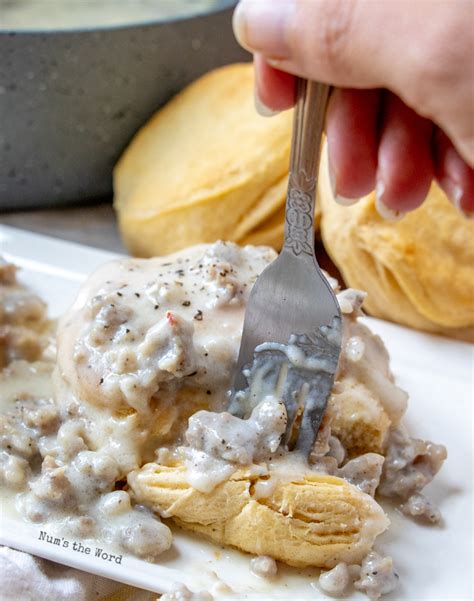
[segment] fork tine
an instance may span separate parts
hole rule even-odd
[[[336,317],[331,327],[323,326],[319,332],[310,337],[306,335],[291,336],[287,345],[279,343],[264,343],[255,348],[253,364],[245,371],[248,387],[234,396],[229,407],[230,412],[241,417],[248,417],[255,406],[266,396],[271,395],[284,402],[287,413],[287,426],[280,444],[292,447],[308,456],[314,444],[333,384],[339,356],[340,319]],[[298,359],[301,364],[292,362],[290,350],[291,345],[299,352]]]
[[[317,395],[314,390],[310,390],[304,404],[304,409],[299,428],[296,443],[294,449],[302,452],[306,456],[308,457],[314,445],[321,422],[324,415],[327,403],[327,399],[330,394],[332,386],[332,381],[324,380],[320,380],[317,385],[318,391]]]
[[[340,334],[340,309],[331,287],[319,268],[314,253],[314,208],[320,147],[329,90],[327,85],[297,78],[297,101],[295,107],[289,182],[286,205],[285,242],[280,256],[260,274],[249,297],[234,383],[235,394],[230,405],[238,416],[247,412],[253,401],[263,399],[265,391],[251,398],[240,392],[246,388],[246,377],[251,387],[259,365],[263,365],[262,350],[271,351],[269,362],[278,367],[277,371],[266,370],[266,377],[273,386],[273,394],[277,380],[282,385],[281,368],[283,363],[287,363],[288,371],[284,385],[278,393],[285,403],[288,419],[283,444],[296,444],[297,448],[308,454],[316,437],[322,416],[331,390],[341,346],[340,338],[329,339],[327,326],[339,319],[337,330]],[[302,383],[308,381],[308,392],[302,392]],[[292,336],[296,336],[297,345],[290,348]],[[251,368],[246,370],[245,377],[241,374],[243,367],[250,364]],[[237,407],[240,398],[244,409]],[[293,355],[293,360],[289,355],[290,349]]]
[[[286,360],[288,367],[284,390],[282,397],[287,413],[287,426],[281,442],[283,445],[287,445],[291,442],[294,426],[298,415],[298,411],[304,401],[304,397],[302,398],[300,394],[301,388],[295,380],[294,374],[288,364],[288,360]]]

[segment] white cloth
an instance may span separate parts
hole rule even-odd
[[[87,601],[90,597],[90,587],[87,582],[87,575],[71,568],[67,568],[2,546],[0,550],[0,568],[2,597],[3,601]]]
[[[137,589],[103,578],[61,565],[21,552],[5,547],[0,547],[0,597],[2,601],[98,601],[106,596],[109,601],[149,601],[157,599],[157,595],[149,592]]]

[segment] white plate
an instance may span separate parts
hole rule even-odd
[[[473,347],[467,344],[413,331],[378,320],[366,318],[367,322],[384,340],[391,354],[393,370],[399,384],[411,394],[407,418],[411,434],[448,445],[449,456],[440,474],[428,488],[427,493],[438,504],[444,516],[444,524],[439,527],[421,526],[387,508],[392,521],[391,529],[379,539],[378,548],[393,557],[400,576],[400,587],[387,600],[448,600],[472,599],[472,371]],[[4,510],[2,518],[0,541],[4,544],[74,567],[156,592],[167,592],[175,582],[183,582],[193,590],[209,590],[218,577],[235,591],[233,595],[217,594],[214,598],[295,600],[327,598],[310,583],[317,581],[317,570],[301,571],[281,566],[278,577],[272,585],[249,573],[249,555],[219,547],[181,531],[176,531],[174,545],[157,566],[125,555],[120,566],[94,557],[94,548],[89,555],[39,540],[41,526],[28,524]],[[60,315],[72,301],[81,282],[97,266],[117,255],[0,226],[0,252],[22,268],[20,279],[35,289],[49,304],[52,316]],[[368,599],[359,593],[352,593],[350,600]]]

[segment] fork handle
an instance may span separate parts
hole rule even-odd
[[[328,85],[297,77],[296,86],[296,104],[294,115],[288,192],[287,192],[284,249],[297,257],[315,259],[314,250],[314,211],[321,142],[329,93]]]

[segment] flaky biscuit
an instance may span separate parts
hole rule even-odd
[[[408,214],[397,223],[383,220],[376,211],[374,193],[366,197],[353,206],[343,208],[334,201],[327,169],[327,153],[323,152],[320,185],[320,197],[322,205],[321,231],[325,247],[342,274],[347,285],[367,291],[368,295],[364,305],[372,315],[422,330],[439,333],[467,340],[474,340],[474,298],[472,292],[474,288],[474,222],[462,216],[437,185],[433,183],[427,199],[420,208]]]
[[[243,470],[239,470],[209,493],[200,492],[189,485],[185,476],[186,469],[182,466],[168,467],[156,464],[149,464],[129,475],[128,481],[138,502],[146,504],[164,517],[171,517],[179,526],[199,533],[220,544],[226,544],[257,555],[268,555],[295,567],[317,566],[329,568],[341,561],[359,563],[371,548],[376,537],[388,527],[389,522],[382,509],[372,498],[341,478],[311,473],[291,475],[277,481],[266,497],[257,495],[256,486],[263,477],[253,476]]]
[[[245,242],[247,233],[266,221],[285,203],[286,186],[282,182],[286,177],[289,162],[291,113],[284,113],[272,119],[265,119],[256,113],[253,103],[253,70],[250,64],[237,64],[218,69],[197,80],[174,98],[139,131],[117,165],[114,176],[115,204],[124,241],[133,254],[144,256],[168,253],[192,244],[223,239]]]
[[[120,230],[127,248],[136,256],[150,256],[170,253],[193,244],[223,239],[245,244],[264,244],[280,248],[283,240],[284,206],[286,196],[292,121],[292,110],[268,119],[256,114],[253,97],[254,76],[251,64],[234,64],[212,71],[189,86],[158,111],[136,135],[116,166],[114,176],[114,204],[118,215]]]
[[[392,422],[379,400],[375,397],[372,391],[364,385],[352,379],[347,379],[337,385],[337,391],[333,391],[329,403],[331,411],[331,432],[340,439],[349,457],[357,456],[364,453],[373,452],[383,454],[389,431]]]

